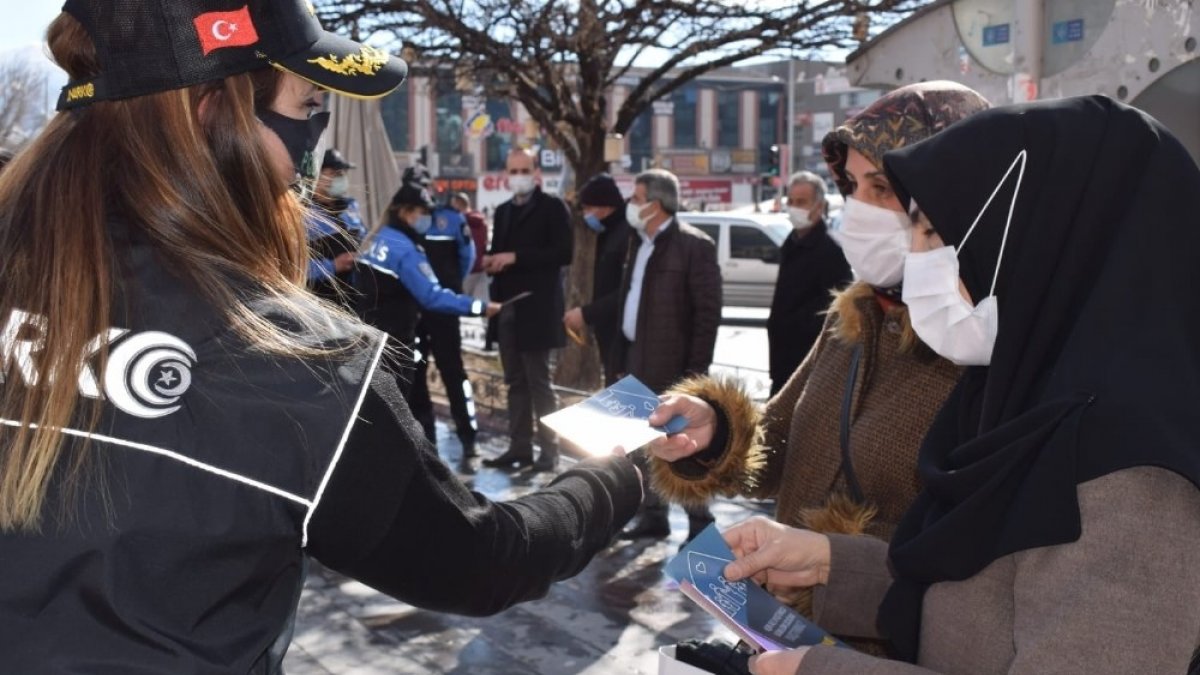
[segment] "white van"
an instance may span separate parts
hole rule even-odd
[[[793,229],[785,214],[767,213],[756,214],[709,212],[681,212],[676,217],[682,222],[697,228],[706,233],[716,244],[723,281],[723,302],[724,306],[769,307],[771,303],[780,260],[780,247]]]

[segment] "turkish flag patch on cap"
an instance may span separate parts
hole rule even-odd
[[[199,15],[193,20],[205,57],[214,50],[226,47],[248,46],[256,43],[259,39],[254,26],[247,5],[238,10],[225,12],[210,12]]]

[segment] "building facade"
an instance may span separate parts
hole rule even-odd
[[[796,167],[826,172],[818,147],[823,134],[878,96],[878,92],[852,86],[842,65],[817,62],[781,62],[722,69],[681,87],[643,113],[624,135],[622,157],[612,168],[622,185],[631,185],[633,175],[652,166],[668,169],[680,176],[684,199],[691,208],[728,209],[771,197],[779,182],[766,177],[784,175]],[[518,102],[461,90],[452,77],[413,76],[395,93],[382,100],[381,109],[394,151],[403,166],[423,155],[441,189],[471,193],[480,208],[494,207],[510,197],[502,169],[509,149],[521,146],[536,148],[546,189],[557,192],[567,169],[561,152],[549,148],[542,131]],[[611,121],[640,76],[635,68],[607,93]]]

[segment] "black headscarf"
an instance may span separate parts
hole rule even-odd
[[[919,470],[925,486],[892,539],[890,560],[897,579],[880,610],[880,625],[902,659],[916,660],[923,593],[931,583],[969,578],[1003,555],[1078,540],[1081,531],[1076,485],[1113,472],[1140,465],[1164,467],[1200,484],[1200,314],[1195,310],[1200,284],[1200,171],[1178,141],[1160,124],[1137,110],[1099,96],[999,108],[978,114],[921,143],[885,156],[884,164],[904,204],[914,201],[946,243],[956,247],[1020,151],[1027,151],[1027,162],[996,284],[999,329],[990,366],[969,368],[933,423],[920,450]],[[1018,171],[1012,171],[960,254],[961,277],[976,303],[989,294]]]

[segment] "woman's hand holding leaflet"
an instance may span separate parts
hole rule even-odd
[[[759,515],[723,531],[723,537],[738,559],[726,566],[725,575],[730,582],[752,577],[756,583],[800,587],[807,587],[827,583],[831,555],[829,538],[821,533],[789,527]]]
[[[673,462],[690,456],[707,448],[711,442],[716,429],[716,415],[712,407],[702,399],[687,395],[671,395],[662,397],[662,401],[649,418],[649,423],[653,426],[662,426],[677,415],[681,415],[688,420],[688,424],[681,432],[652,441],[648,447],[653,455],[665,461]]]

